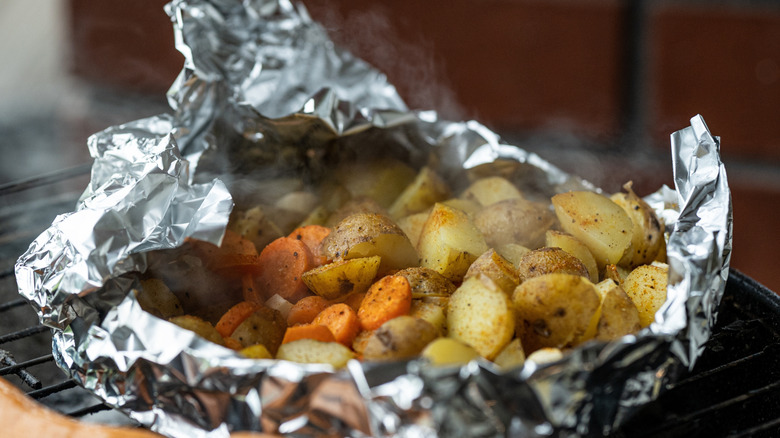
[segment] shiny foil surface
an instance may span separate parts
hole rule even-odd
[[[309,18],[303,6],[280,0],[176,0],[165,6],[186,64],[167,95],[173,112],[109,128],[90,137],[88,145],[94,160],[91,180],[74,211],[58,217],[18,260],[15,271],[20,294],[30,301],[44,324],[54,329],[53,350],[58,365],[80,384],[150,429],[171,437],[227,437],[231,431],[255,430],[294,436],[526,436],[530,437],[602,435],[614,429],[637,408],[658,396],[683,369],[692,367],[709,335],[725,285],[731,249],[731,201],[724,168],[719,158],[719,138],[712,136],[700,116],[671,136],[675,189],[664,187],[646,199],[667,224],[669,271],[668,299],[649,328],[611,343],[589,342],[549,365],[526,362],[522,368],[503,372],[487,361],[474,361],[463,367],[432,367],[419,360],[389,363],[350,362],[346,369],[247,358],[143,311],[130,291],[139,286],[137,274],[147,270],[152,251],[179,247],[188,237],[219,243],[245,180],[324,172],[318,159],[333,153],[372,154],[378,149],[417,165],[430,164],[448,180],[457,181],[466,171],[508,160],[518,164],[540,197],[575,189],[595,189],[590,184],[511,144],[475,121],[455,122],[440,120],[434,111],[410,111],[382,73],[333,45],[321,27]]]

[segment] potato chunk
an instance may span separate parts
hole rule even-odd
[[[488,249],[487,245],[481,233],[463,211],[459,210],[437,203],[433,208],[422,230],[418,244],[418,248],[421,258],[421,266],[432,269],[452,281],[460,281],[473,261]]]
[[[502,201],[512,199],[522,199],[523,197],[521,193],[514,184],[502,177],[498,176],[491,176],[478,179],[471,184],[460,196],[463,199],[472,200],[477,202],[483,206],[487,206]]]
[[[501,256],[495,250],[490,249],[475,260],[469,268],[463,279],[467,279],[482,274],[487,276],[493,280],[499,287],[509,295],[514,291],[520,281],[516,268],[511,263]]]
[[[441,337],[428,344],[422,352],[421,356],[427,359],[434,365],[442,366],[453,365],[464,365],[471,361],[480,357],[479,353],[472,347],[455,339],[446,337]]]
[[[575,237],[569,234],[553,230],[548,230],[546,234],[546,241],[545,245],[548,247],[555,247],[560,248],[580,260],[588,270],[589,278],[592,282],[597,283],[599,278],[599,273],[598,266],[592,254],[586,245],[585,245]]]
[[[363,350],[363,357],[367,360],[398,360],[417,356],[428,344],[439,336],[438,330],[427,321],[407,315],[403,315],[389,320],[373,332],[367,341]]]
[[[595,192],[583,191],[575,191],[552,196],[552,202],[562,229],[577,238],[589,248],[600,269],[609,264],[617,264],[623,257],[630,247],[634,224],[622,208],[608,198]]]
[[[408,186],[404,190],[393,203],[388,210],[390,217],[397,219],[411,214],[423,212],[429,208],[436,202],[447,199],[451,193],[447,185],[430,167],[423,167],[419,172],[413,182]]]
[[[546,204],[532,202],[521,198],[506,200],[491,204],[477,213],[474,219],[474,223],[483,234],[488,245],[495,248],[508,243],[515,243],[533,249],[538,248],[544,244],[545,232],[555,224],[555,217]]]
[[[419,265],[419,256],[406,235],[393,221],[384,215],[368,213],[359,213],[349,216],[341,221],[323,241],[321,248],[322,254],[332,260],[377,256],[381,257],[378,275],[381,275],[390,271]]]
[[[183,309],[181,303],[177,297],[167,286],[161,279],[148,279],[141,281],[141,289],[135,291],[137,300],[142,309],[160,318],[165,319],[175,316],[179,316],[183,314]]]
[[[639,313],[640,324],[643,328],[649,326],[653,321],[656,313],[661,307],[666,300],[667,295],[668,265],[660,264],[645,265],[640,266],[633,270],[624,280],[622,286],[625,291],[636,307]]]
[[[447,320],[448,336],[465,343],[476,349],[479,354],[489,360],[493,359],[512,339],[515,329],[515,313],[510,300],[506,293],[502,290],[488,277],[484,275],[467,278],[450,298],[447,311]]]
[[[593,285],[586,277],[562,273],[552,273],[526,280],[515,289],[512,299],[517,315],[517,332],[527,353],[546,347],[563,348],[574,347],[576,343],[588,340],[586,335],[595,325],[600,302],[600,298]]]
[[[630,182],[623,186],[627,193],[617,193],[612,195],[610,199],[622,208],[627,213],[633,224],[631,247],[619,264],[630,269],[645,264],[649,264],[654,261],[665,246],[664,227],[662,222],[648,204],[633,192]]]
[[[346,365],[348,361],[355,358],[355,354],[348,348],[337,342],[323,342],[311,339],[301,339],[295,341],[289,342],[280,346],[276,358],[280,360],[286,360],[299,363],[321,363],[328,364],[336,368],[342,368]]]
[[[602,297],[601,313],[595,338],[599,340],[610,341],[626,335],[638,332],[641,328],[638,310],[634,304],[622,288],[611,279],[607,279],[596,285],[596,289]]]
[[[589,273],[586,267],[579,259],[560,248],[551,248],[547,247],[531,251],[525,254],[521,259],[517,267],[517,272],[521,283],[531,278],[540,276],[556,272],[583,276],[589,279]]]
[[[381,258],[376,256],[342,260],[338,260],[305,272],[302,276],[304,283],[316,294],[328,300],[337,300],[343,298],[352,293],[361,293],[367,291],[377,274]]]
[[[275,354],[282,342],[287,325],[286,321],[278,311],[267,307],[262,307],[244,320],[233,332],[230,337],[240,342],[243,347],[247,347],[257,344],[261,344],[265,346],[271,354]]]

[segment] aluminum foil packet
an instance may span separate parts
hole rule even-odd
[[[329,156],[391,154],[417,166],[429,164],[450,181],[463,180],[463,173],[508,162],[514,164],[519,182],[546,196],[572,189],[595,188],[501,138],[477,122],[441,121],[434,111],[410,111],[385,76],[361,60],[334,46],[320,26],[309,18],[304,7],[284,0],[176,0],[165,6],[186,64],[167,95],[173,112],[116,126],[93,135],[87,142],[94,160],[91,181],[73,212],[59,216],[17,261],[16,274],[20,294],[30,301],[44,324],[52,328],[55,360],[75,381],[145,426],[170,437],[226,437],[231,431],[252,430],[295,436],[583,436],[609,433],[694,363],[709,335],[727,279],[731,247],[731,202],[725,171],[719,157],[719,143],[699,116],[671,138],[676,189],[665,187],[646,198],[668,226],[669,297],[649,328],[609,343],[589,342],[548,365],[527,362],[522,368],[502,372],[489,362],[476,360],[463,367],[432,367],[420,360],[386,363],[351,362],[343,369],[270,360],[251,360],[143,311],[132,292],[158,251],[179,248],[189,237],[220,244],[232,209],[258,190],[255,182],[291,175],[316,177]]]

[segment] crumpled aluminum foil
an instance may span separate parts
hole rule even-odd
[[[555,363],[541,366],[528,361],[523,368],[502,373],[484,360],[454,368],[432,368],[417,360],[398,363],[350,363],[345,370],[335,371],[328,366],[247,359],[143,311],[130,291],[139,285],[133,273],[146,271],[150,251],[178,247],[188,237],[220,243],[233,204],[238,173],[270,178],[296,171],[317,172],[317,156],[345,151],[388,150],[417,164],[433,162],[445,177],[456,180],[465,170],[506,158],[522,164],[527,183],[544,195],[592,186],[515,146],[504,144],[497,135],[478,123],[440,121],[434,111],[409,111],[385,77],[364,62],[336,48],[303,8],[282,0],[176,0],[165,7],[174,22],[177,46],[186,58],[184,69],[168,93],[173,115],[161,115],[110,128],[88,139],[94,162],[91,181],[73,212],[59,216],[19,259],[15,270],[20,293],[32,303],[44,324],[54,329],[53,350],[57,364],[81,385],[149,428],[170,437],[223,437],[236,430],[260,430],[295,436],[580,436],[605,434],[615,429],[639,407],[657,397],[682,370],[692,367],[709,335],[726,282],[731,249],[731,201],[724,168],[719,159],[719,139],[711,135],[700,116],[692,118],[691,126],[671,135],[676,190],[664,187],[647,199],[667,224],[670,273],[668,300],[649,329],[610,343],[589,342]]]

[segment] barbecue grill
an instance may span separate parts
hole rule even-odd
[[[692,371],[682,376],[655,401],[641,408],[618,429],[608,435],[615,437],[710,437],[717,436],[740,437],[780,437],[780,297],[745,275],[732,269],[728,279],[716,326],[703,354]],[[18,295],[13,270],[14,262],[36,236],[48,226],[57,214],[71,210],[89,178],[89,165],[85,165],[0,186],[0,375],[26,391],[29,396],[61,413],[87,421],[130,424],[130,420],[112,410],[66,377],[52,360],[50,330],[39,324],[34,310]]]

